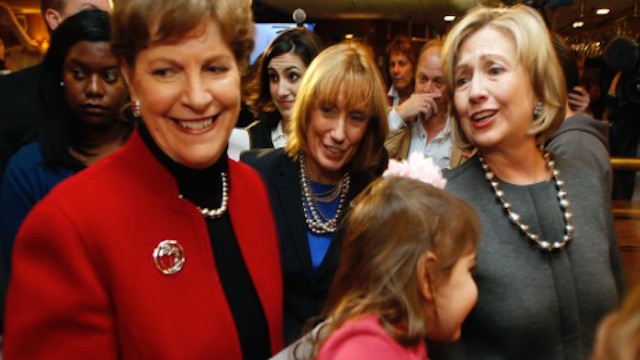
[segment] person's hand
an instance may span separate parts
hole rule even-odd
[[[419,116],[424,119],[428,119],[438,112],[438,107],[434,99],[440,97],[440,94],[426,93],[420,94],[412,94],[412,96],[396,108],[396,111],[406,124],[408,122]]]
[[[590,98],[589,94],[584,87],[580,86],[575,86],[572,91],[568,95],[569,105],[571,109],[577,112],[581,111],[585,111],[588,107],[590,102]]]

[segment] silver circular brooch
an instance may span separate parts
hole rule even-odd
[[[185,261],[185,253],[183,247],[175,240],[162,240],[153,251],[154,263],[159,271],[166,275],[170,275],[175,274],[183,268]]]

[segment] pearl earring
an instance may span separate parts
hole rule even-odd
[[[543,106],[542,102],[538,101],[535,106],[533,116],[534,114],[534,119],[538,119],[541,116],[543,108],[541,107]]]
[[[141,116],[140,109],[140,102],[137,100],[135,100],[131,102],[131,109],[134,116],[134,117],[138,118]]]

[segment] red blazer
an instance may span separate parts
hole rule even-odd
[[[66,359],[71,358],[118,359],[241,359],[241,350],[233,319],[217,273],[206,223],[194,204],[179,198],[177,185],[173,177],[153,156],[135,132],[126,146],[108,158],[62,183],[35,207],[26,219],[18,235],[13,252],[12,275],[7,301],[4,352],[5,359]],[[245,165],[229,160],[230,195],[228,211],[245,262],[266,315],[273,354],[282,349],[282,279],[277,237],[266,192],[258,174]],[[184,247],[185,262],[181,271],[172,275],[161,274],[154,262],[153,251],[162,240],[176,240]]]

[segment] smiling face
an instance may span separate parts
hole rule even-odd
[[[299,56],[291,52],[288,52],[275,57],[268,63],[269,87],[272,101],[282,117],[287,120],[290,118],[294,102],[300,85],[301,79],[307,68]]]
[[[389,60],[389,73],[391,77],[393,84],[398,91],[402,91],[408,88],[412,85],[413,77],[413,66],[410,61],[405,55],[400,53],[395,52],[390,55]]]
[[[345,89],[341,84],[335,104],[323,104],[317,103],[310,111],[306,136],[308,146],[306,162],[310,178],[319,183],[336,184],[340,179],[344,169],[356,152],[369,124],[370,116],[365,115],[364,104],[360,107],[348,106],[345,101]]]
[[[214,164],[225,151],[230,134],[237,120],[240,106],[240,73],[237,62],[229,46],[224,42],[219,25],[211,19],[200,25],[178,43],[152,45],[137,54],[134,67],[126,70],[132,100],[139,100],[142,119],[156,143],[172,160],[191,168],[204,168]]]
[[[531,142],[535,143],[535,135],[527,134],[533,120],[533,113],[535,105],[535,97],[530,77],[525,68],[519,63],[513,40],[502,32],[490,27],[484,27],[464,40],[459,49],[458,60],[454,67],[454,103],[459,122],[467,138],[480,150],[509,150]]]
[[[444,342],[452,342],[457,341],[460,337],[462,324],[477,302],[478,294],[477,286],[472,276],[472,271],[476,263],[476,252],[469,252],[459,258],[452,270],[450,276],[437,286],[434,296],[437,316],[437,326],[432,327],[427,336],[430,340]]]
[[[125,84],[120,74],[117,60],[111,52],[111,45],[107,42],[97,42],[81,41],[71,47],[64,60],[63,69],[64,91],[66,100],[72,113],[80,123],[91,128],[103,129],[120,121],[120,111],[127,101],[127,93]]]

